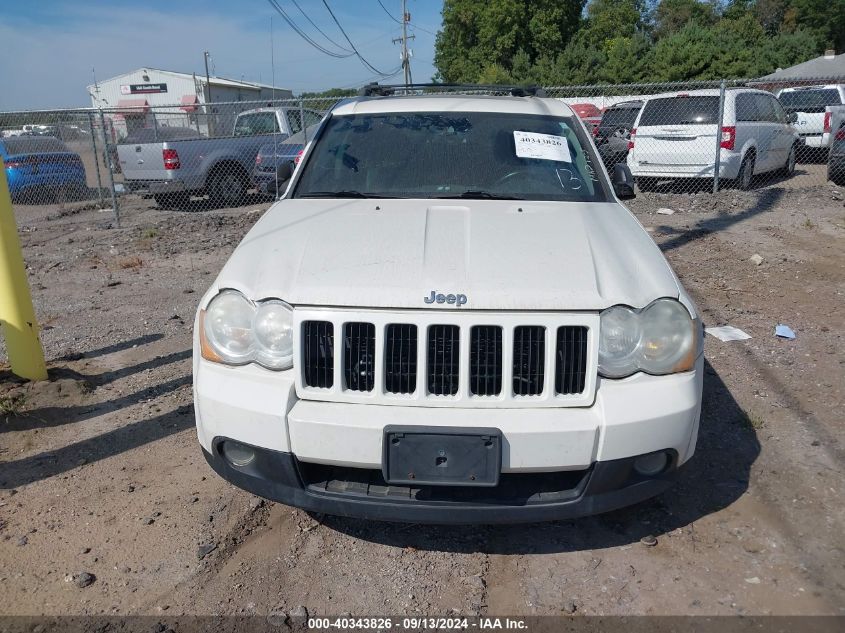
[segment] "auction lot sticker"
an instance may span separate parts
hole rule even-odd
[[[514,131],[515,149],[517,157],[557,161],[562,162],[572,162],[566,137],[545,134],[519,131]]]

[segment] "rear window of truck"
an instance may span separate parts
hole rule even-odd
[[[783,92],[779,96],[779,100],[783,106],[788,111],[814,113],[820,113],[825,111],[826,106],[836,105],[840,105],[842,102],[839,91],[833,87],[828,89],[805,89]]]
[[[660,125],[693,125],[714,124],[718,123],[719,96],[679,96],[675,97],[652,99],[646,103],[639,123],[640,127]]]

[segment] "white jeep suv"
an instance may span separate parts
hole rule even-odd
[[[510,96],[398,94],[386,86],[370,86],[358,97],[341,102],[328,114],[292,177],[287,162],[280,167],[280,180],[290,179],[286,193],[247,234],[200,303],[195,326],[194,385],[197,432],[206,460],[223,478],[258,495],[312,511],[382,520],[446,523],[484,523],[550,520],[602,512],[634,503],[664,491],[695,449],[702,392],[703,363],[701,322],[694,305],[652,239],[618,199],[634,196],[628,167],[617,165],[611,182],[579,118],[563,103],[520,88]]]

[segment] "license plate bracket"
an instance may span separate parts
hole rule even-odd
[[[390,425],[384,428],[382,471],[387,483],[393,485],[418,486],[432,485],[441,486],[467,486],[490,487],[498,485],[502,458],[502,435],[500,429]]]

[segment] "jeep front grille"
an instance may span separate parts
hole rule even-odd
[[[296,308],[295,313],[297,387],[300,398],[340,402],[363,402],[412,406],[518,407],[589,406],[592,402],[596,381],[598,315],[593,313],[505,314],[484,313],[480,313],[449,311],[363,311]]]

